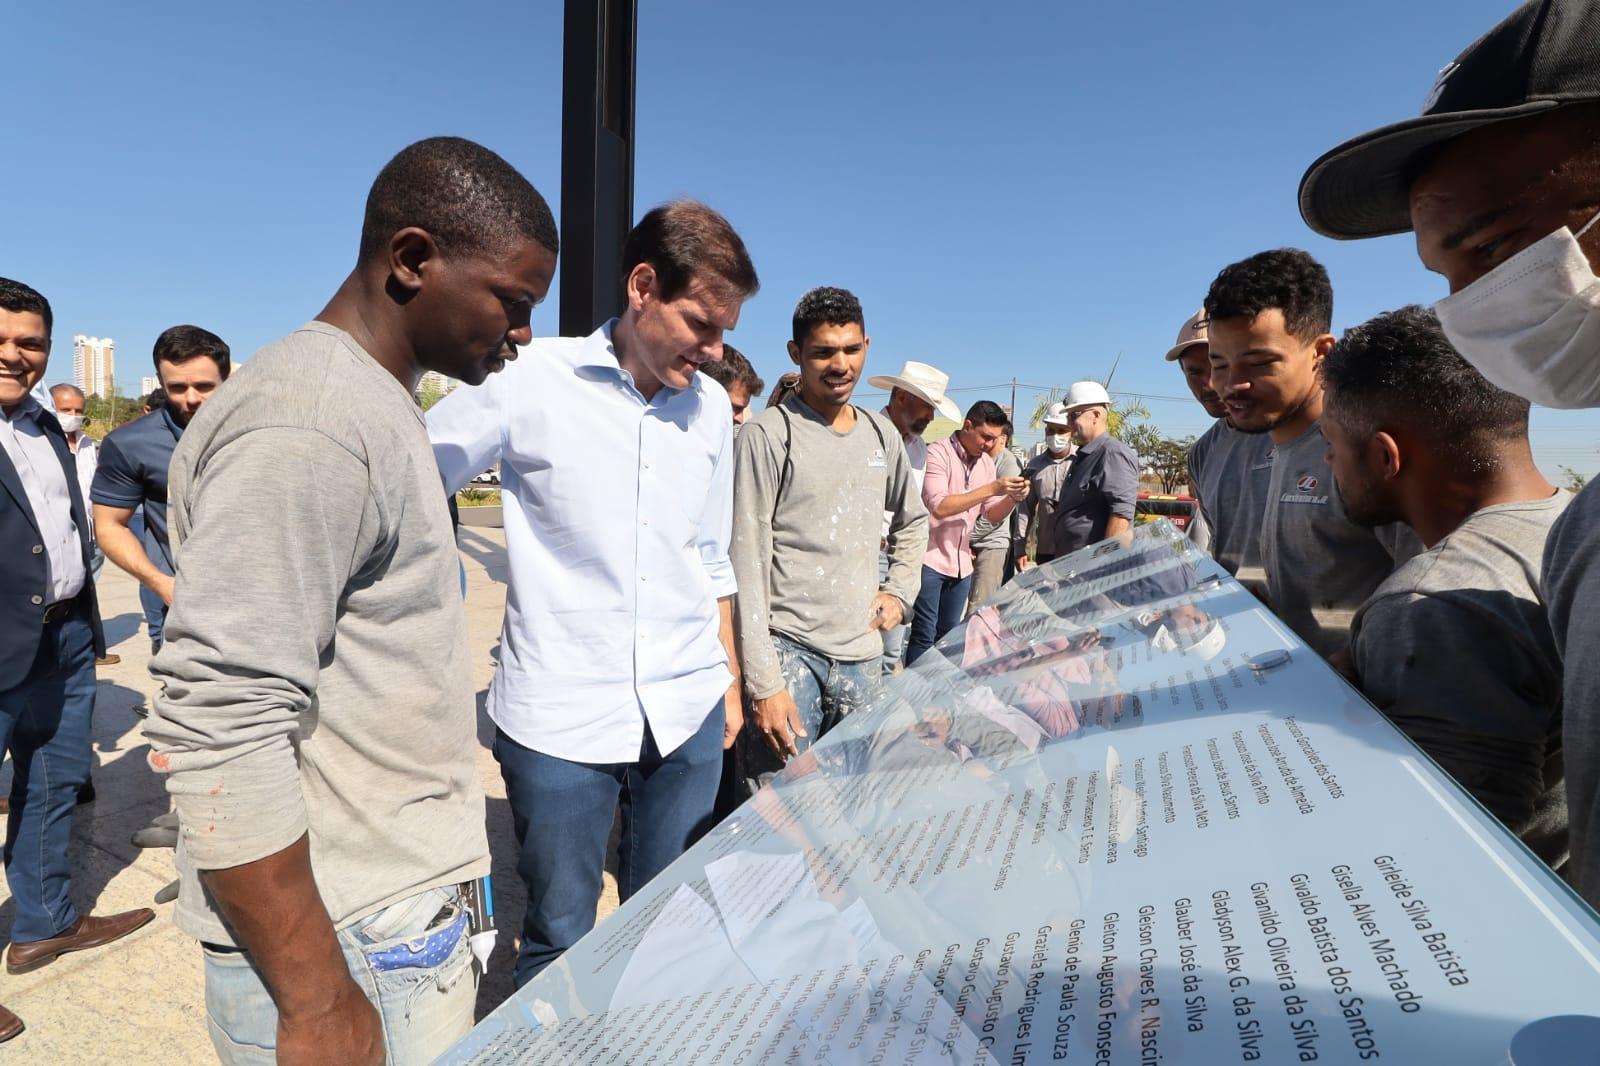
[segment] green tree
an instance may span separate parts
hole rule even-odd
[[[1163,493],[1171,494],[1180,491],[1188,482],[1188,452],[1194,441],[1194,436],[1178,439],[1168,437],[1147,419],[1126,427],[1119,437],[1134,450],[1142,462],[1160,481]]]
[[[422,384],[418,392],[418,398],[422,409],[426,411],[444,397],[445,393],[431,382]]]
[[[1571,467],[1563,464],[1560,469],[1566,481],[1564,487],[1574,493],[1580,492],[1585,488],[1588,478]]]
[[[85,403],[85,421],[90,429],[91,436],[100,436],[141,416],[144,412],[141,401],[125,397],[117,389],[108,397],[97,394],[89,396]]]

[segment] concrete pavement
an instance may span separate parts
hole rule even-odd
[[[109,947],[68,955],[34,973],[15,977],[0,973],[0,1001],[21,1016],[27,1028],[22,1035],[0,1046],[0,1060],[57,1063],[215,1063],[205,1023],[201,957],[197,945],[172,925],[172,904],[159,905],[155,922]],[[77,809],[73,841],[74,899],[80,910],[107,913],[153,904],[153,894],[175,877],[171,850],[138,850],[129,841],[131,834],[168,808],[162,783],[146,764],[148,749],[132,707],[149,697],[155,687],[147,672],[149,648],[134,580],[108,563],[97,586],[108,639],[123,662],[100,671],[94,729],[96,803]],[[467,526],[461,530],[462,558],[468,572],[467,617],[479,711],[479,770],[488,800],[488,821],[500,938],[488,977],[479,984],[479,1018],[509,994],[512,944],[526,902],[516,872],[510,813],[499,771],[488,749],[494,731],[481,712],[498,645],[507,571],[502,530]],[[8,890],[0,884],[0,946],[9,943],[14,911]],[[616,907],[615,880],[608,872],[599,911],[602,916]],[[0,790],[9,789],[9,763],[0,777]]]

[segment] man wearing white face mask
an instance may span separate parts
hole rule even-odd
[[[1452,294],[1435,307],[1444,331],[1456,349],[1492,383],[1537,403],[1557,407],[1600,407],[1600,183],[1600,68],[1594,48],[1600,37],[1600,0],[1533,0],[1473,44],[1441,73],[1420,117],[1363,135],[1325,154],[1308,170],[1299,188],[1302,213],[1311,228],[1345,240],[1414,230],[1422,263],[1448,280]],[[1600,612],[1579,607],[1600,595],[1600,489],[1591,484],[1555,523],[1546,546],[1541,589],[1563,666],[1564,731],[1573,883],[1592,905],[1600,905],[1600,663]]]
[[[89,499],[89,492],[98,462],[98,443],[84,431],[86,399],[83,391],[73,384],[61,383],[50,388],[51,404],[61,425],[75,460],[75,471],[85,500]],[[104,555],[95,539],[91,514],[90,518],[91,580],[97,580],[104,563]],[[96,659],[96,666],[108,666],[120,663],[120,655],[108,653]]]
[[[1049,563],[1059,554],[1055,541],[1053,516],[1077,450],[1071,439],[1068,412],[1064,403],[1055,403],[1047,412],[1043,421],[1045,432],[1045,450],[1029,461],[1021,475],[1029,481],[1029,496],[1017,509],[1018,567],[1024,568],[1032,563]],[[1036,544],[1031,560],[1025,549],[1029,529],[1035,530]]]

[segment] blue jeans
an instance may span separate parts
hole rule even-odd
[[[904,663],[906,642],[910,619],[903,619],[901,624],[889,630],[883,631],[883,640],[884,650],[882,662],[882,671],[886,676],[898,672]],[[886,551],[880,551],[880,587],[887,580],[889,561]]]
[[[0,747],[10,752],[14,769],[3,861],[16,910],[12,941],[21,943],[51,938],[67,931],[79,918],[70,897],[69,849],[77,792],[89,779],[92,760],[90,727],[95,695],[95,655],[91,627],[85,610],[78,606],[65,618],[44,626],[34,661],[22,683],[0,692]]]
[[[795,736],[795,747],[802,753],[849,714],[865,705],[881,686],[883,673],[881,659],[853,662],[835,661],[781,635],[771,634],[790,696],[794,700],[807,736]],[[744,799],[755,793],[783,768],[783,762],[771,751],[764,738],[753,725],[753,717],[747,705],[746,724],[736,742],[738,772]]]
[[[466,921],[455,885],[430,889],[396,903],[337,933],[350,973],[380,1014],[389,1066],[430,1063],[467,1034],[473,1024],[476,991]],[[247,954],[203,948],[208,1027],[215,1050],[224,1066],[266,1066],[275,1062],[278,1012],[267,988]]]
[[[525,747],[497,728],[494,749],[505,782],[519,848],[518,870],[527,888],[528,901],[513,979],[519,989],[594,927],[609,838],[620,802],[623,823],[617,881],[620,900],[625,901],[675,860],[710,827],[722,768],[723,702],[719,699],[698,730],[672,753],[661,753],[647,725],[638,761],[612,764],[589,764],[566,760]]]
[[[139,597],[148,632],[153,645],[158,647],[163,641],[167,607],[159,595],[141,583],[139,590]],[[153,565],[164,573],[170,574],[160,547],[145,527],[143,507],[135,510],[128,527],[139,539]]]
[[[969,595],[971,575],[961,578],[952,578],[924,565],[920,592],[913,610],[913,618],[906,664],[912,664],[937,641],[961,622]]]

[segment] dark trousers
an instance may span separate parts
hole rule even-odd
[[[622,827],[618,875],[619,898],[625,901],[675,860],[710,827],[722,768],[723,702],[719,700],[699,729],[673,752],[661,754],[648,727],[637,762],[594,764],[573,762],[526,748],[497,728],[494,749],[505,782],[519,848],[518,871],[527,888],[528,902],[513,979],[519,989],[593,928],[610,834],[620,802]]]
[[[69,616],[44,626],[34,662],[22,682],[0,692],[0,748],[9,751],[14,766],[4,857],[6,876],[16,909],[11,938],[18,943],[48,939],[67,931],[79,919],[70,897],[69,849],[77,792],[89,779],[92,758],[91,721],[95,696],[94,641],[90,623],[83,608],[75,608]]]
[[[922,570],[921,588],[913,610],[913,618],[906,659],[908,666],[912,664],[938,640],[961,622],[969,595],[971,575],[961,578],[951,578],[925,565]]]

